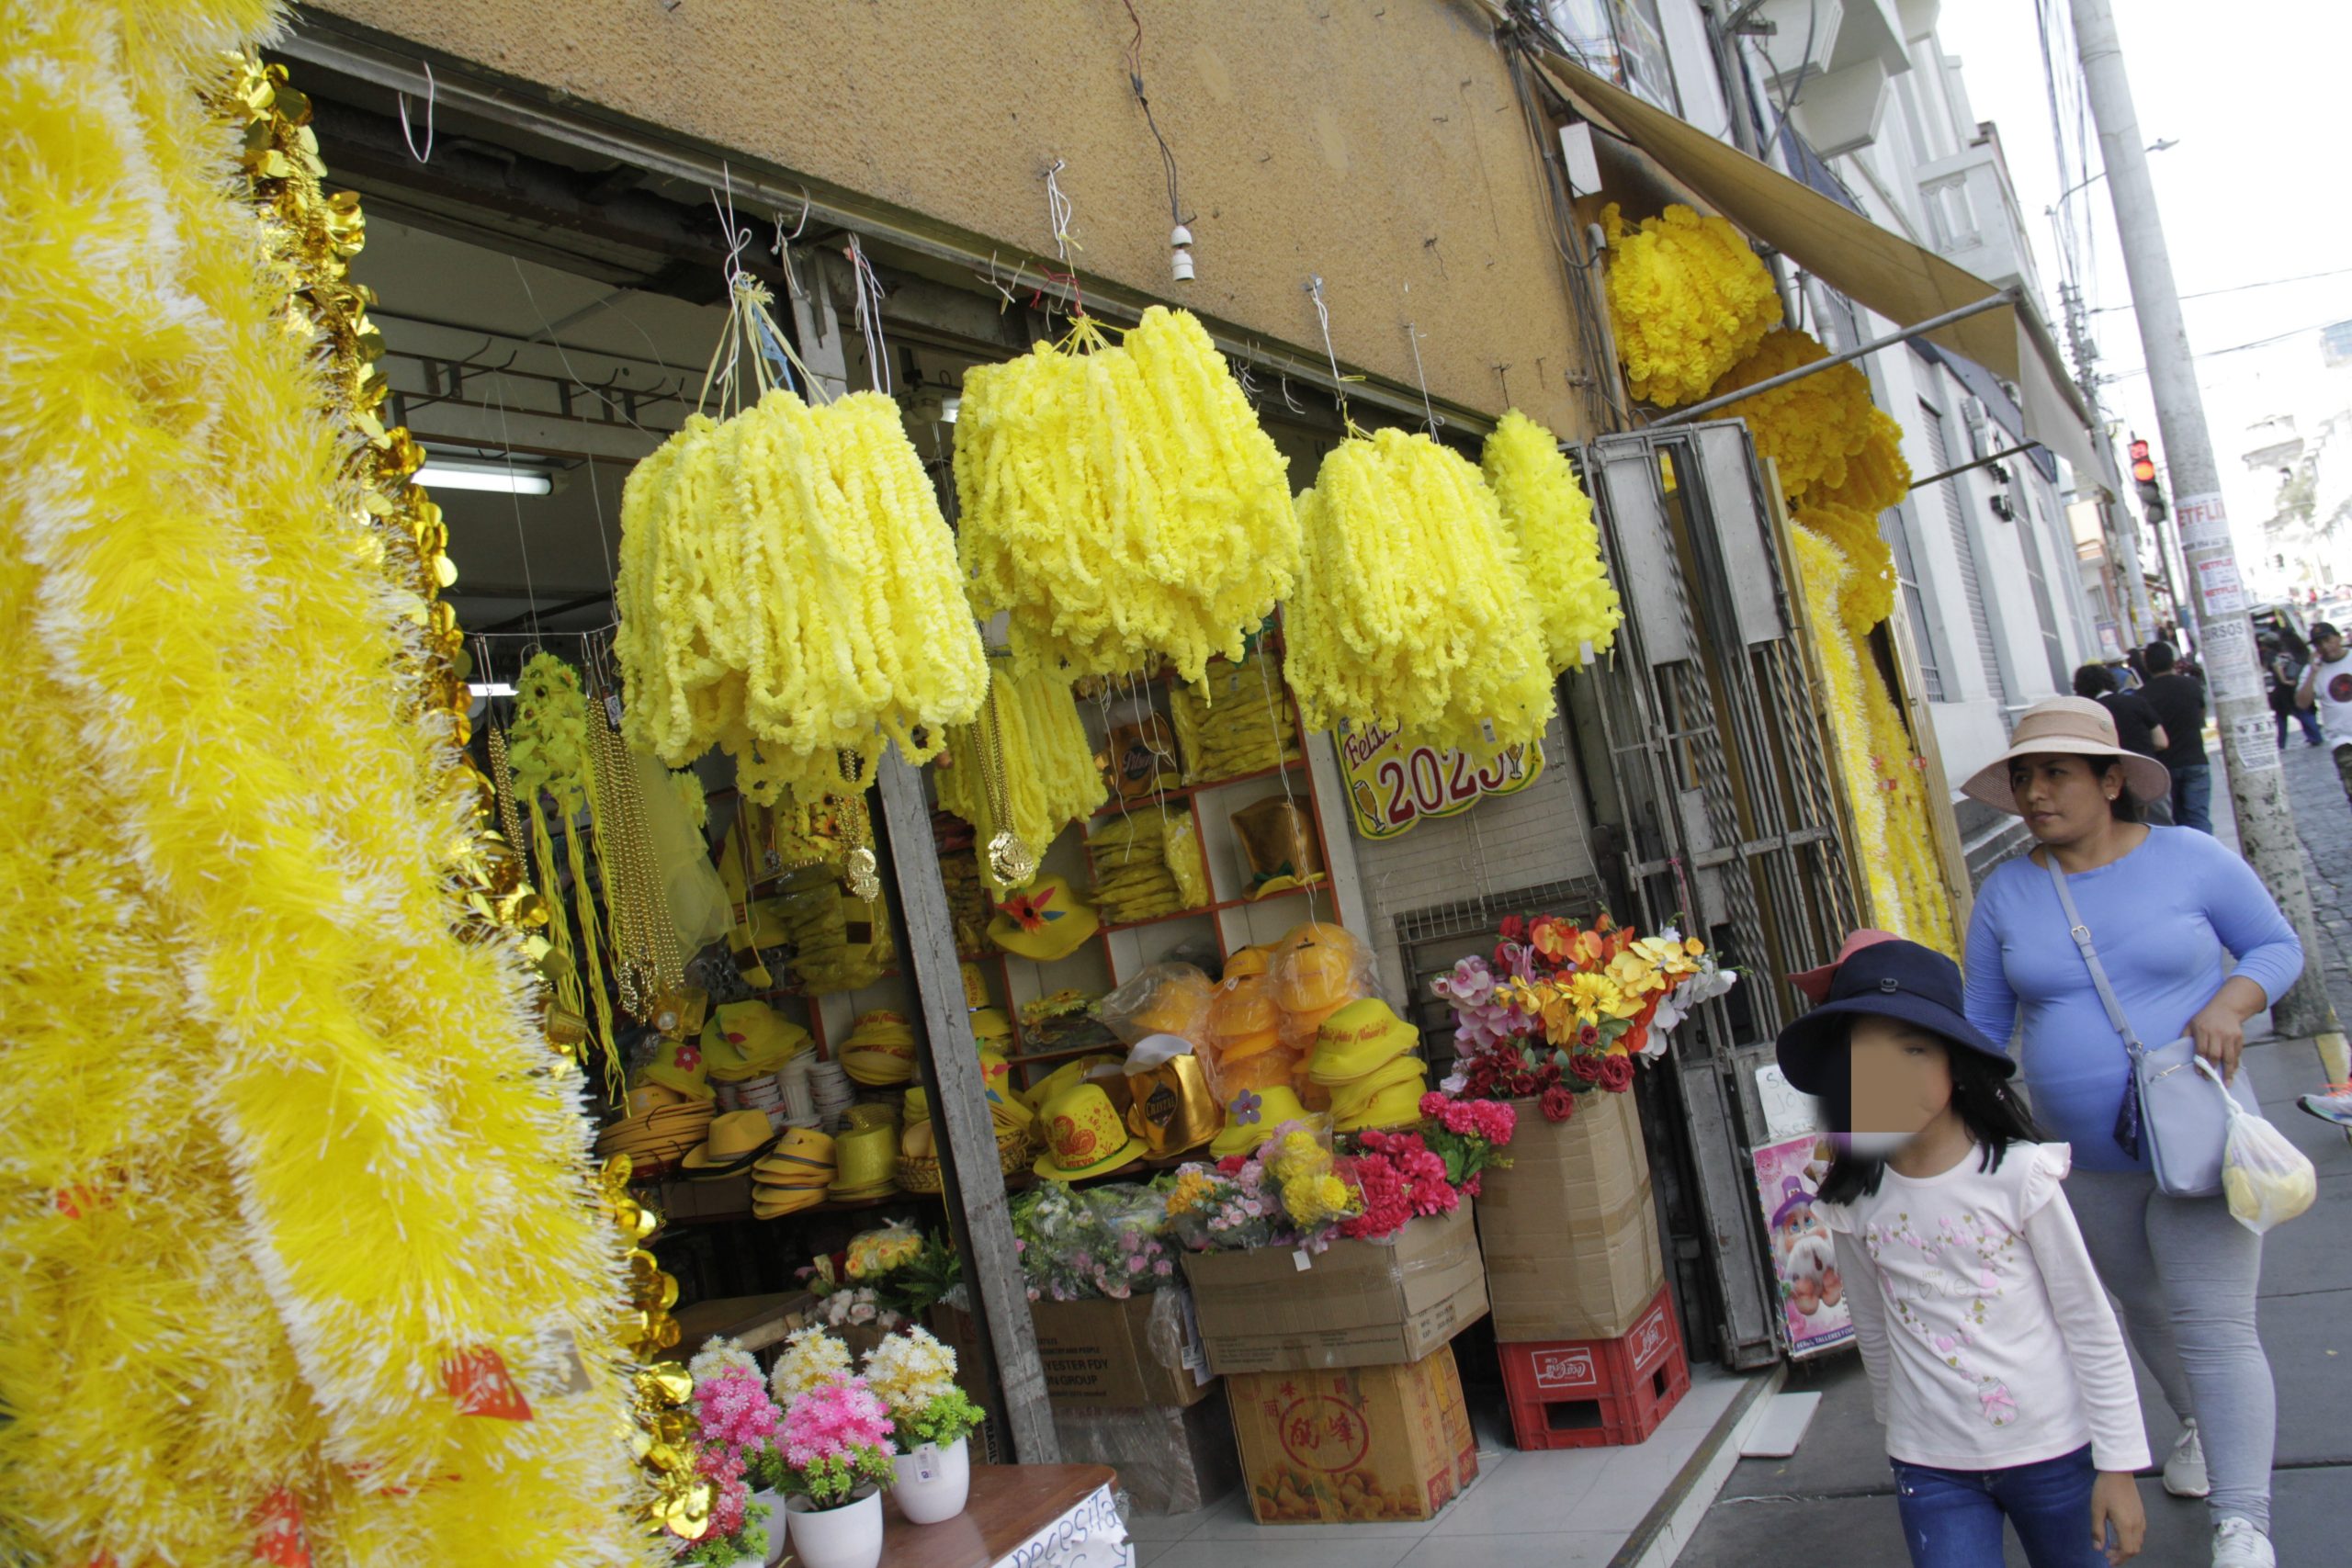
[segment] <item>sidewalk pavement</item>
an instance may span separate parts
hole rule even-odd
[[[2278,1385],[2278,1435],[2274,1473],[2273,1540],[2282,1568],[2311,1568],[2350,1561],[2344,1505],[2352,1484],[2352,1151],[2342,1134],[2294,1108],[2294,1096],[2318,1086],[2324,1067],[2310,1040],[2276,1040],[2249,1047],[2245,1062],[2266,1113],[2318,1167],[2321,1197],[2312,1211],[2267,1236],[2259,1303],[2260,1329]],[[1679,1561],[1689,1568],[1894,1568],[1906,1563],[1883,1446],[1857,1356],[1840,1352],[1790,1370],[1789,1391],[1818,1390],[1824,1400],[1798,1452],[1788,1461],[1742,1460]],[[2326,951],[2311,958],[2325,966],[2338,1014],[2352,1018],[2352,815],[2328,751],[2306,748],[2298,736],[2283,759]],[[2205,1568],[2211,1558],[2206,1506],[2167,1496],[2152,1470],[2140,1482],[2151,1529],[2139,1563],[2150,1568]],[[2179,1427],[2143,1369],[2139,1382],[2154,1453],[2161,1461]],[[2236,843],[2216,758],[2216,835]],[[2012,1542],[2007,1563],[2024,1563]]]

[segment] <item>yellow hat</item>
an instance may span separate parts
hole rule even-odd
[[[1425,1079],[1418,1075],[1383,1088],[1351,1114],[1343,1114],[1339,1096],[1335,1095],[1333,1108],[1334,1128],[1343,1133],[1410,1125],[1422,1120],[1419,1103],[1426,1092]]]
[[[753,1166],[754,1183],[762,1186],[789,1188],[827,1187],[835,1173],[833,1138],[815,1129],[795,1127],[785,1130],[775,1148]]]
[[[1303,1059],[1299,1053],[1281,1047],[1258,1051],[1240,1058],[1218,1057],[1214,1075],[1221,1099],[1227,1102],[1242,1089],[1262,1089],[1278,1086],[1295,1087]]]
[[[1210,1154],[1218,1158],[1252,1154],[1282,1123],[1303,1120],[1309,1114],[1295,1091],[1284,1085],[1260,1090],[1245,1090],[1234,1096],[1225,1108],[1226,1125],[1210,1145]]]
[[[1336,1122],[1359,1122],[1376,1100],[1401,1088],[1412,1090],[1415,1106],[1427,1089],[1427,1066],[1417,1058],[1396,1059],[1360,1079],[1330,1089],[1329,1109]],[[1393,1125],[1393,1122],[1376,1122],[1372,1125]],[[1419,1119],[1416,1109],[1413,1120]]]
[[[835,1197],[866,1196],[895,1187],[894,1176],[898,1153],[897,1128],[888,1125],[846,1130],[835,1139],[836,1174],[831,1189]]]
[[[916,1085],[906,1089],[902,1103],[903,1125],[910,1130],[930,1117],[927,1091],[923,1086]]]
[[[898,1124],[900,1114],[899,1108],[888,1102],[878,1101],[867,1101],[851,1105],[846,1113],[846,1120],[850,1127],[858,1129]]]
[[[692,1096],[657,1082],[643,1083],[629,1091],[627,1100],[628,1112],[632,1117],[643,1116],[660,1108],[684,1105],[693,1100]]]
[[[1208,1011],[1207,1034],[1220,1041],[1272,1032],[1280,1027],[1281,1016],[1269,984],[1262,976],[1230,976],[1217,987]]]
[[[1111,1171],[1140,1156],[1141,1149],[1100,1085],[1082,1081],[1059,1094],[1043,1110],[1046,1150],[1032,1166],[1036,1175],[1050,1179],[1069,1180]]]
[[[1307,922],[1283,936],[1272,966],[1278,1003],[1285,1011],[1297,1012],[1324,1009],[1359,997],[1371,964],[1361,942],[1348,930],[1334,924]]]
[[[1267,975],[1269,969],[1271,953],[1267,945],[1254,945],[1239,949],[1227,956],[1222,973],[1223,981],[1229,982],[1237,979]]]
[[[1350,1003],[1328,1019],[1317,1032],[1309,1075],[1318,1083],[1333,1086],[1358,1080],[1414,1048],[1419,1039],[1418,1031],[1396,1015],[1384,999],[1374,996]]]
[[[858,1016],[854,1021],[850,1034],[844,1042],[844,1048],[859,1045],[913,1045],[916,1038],[912,1025],[904,1015],[889,1010],[875,1010]]]
[[[1149,1156],[1160,1157],[1185,1152],[1211,1140],[1222,1127],[1222,1117],[1197,1055],[1185,1051],[1126,1078],[1133,1098],[1126,1117],[1129,1129],[1144,1139]]]
[[[902,1133],[899,1146],[900,1160],[931,1158],[934,1156],[936,1148],[935,1130],[927,1120],[910,1124]]]
[[[979,1058],[991,1115],[999,1128],[1026,1129],[1034,1120],[1035,1112],[1012,1087],[1011,1064],[997,1052],[983,1050]]]
[[[1162,976],[1143,1006],[1125,1019],[1118,1030],[1122,1036],[1136,1041],[1150,1034],[1168,1033],[1196,1043],[1205,1036],[1216,990],[1202,973],[1189,965],[1170,965],[1171,972]]]
[[[810,1046],[809,1032],[778,1014],[764,1002],[753,999],[722,1004],[715,1012],[711,1023],[741,1066],[731,1080],[714,1055],[709,1074],[722,1082],[772,1074]],[[706,1043],[714,1030],[706,1028]]]
[[[989,938],[1007,952],[1039,962],[1054,962],[1070,954],[1100,928],[1097,915],[1091,908],[1080,901],[1066,879],[1058,874],[1046,873],[1030,887],[1001,901],[987,930]]]
[[[867,1087],[883,1087],[905,1083],[916,1074],[916,1047],[913,1028],[902,1015],[888,1010],[876,1010],[859,1016],[840,1049],[840,1061],[851,1078]]]
[[[973,1011],[970,1016],[971,1026],[977,1042],[984,1047],[1010,1043],[1012,1037],[1012,1027],[1009,1017],[1001,1010],[992,1007],[983,1007]]]
[[[702,1055],[706,1076],[711,1082],[736,1082],[752,1076],[741,1054],[727,1038],[715,1017],[706,1022],[695,1043]]]
[[[768,1220],[780,1218],[816,1208],[827,1200],[827,1191],[820,1188],[790,1188],[754,1186],[751,1211],[755,1219]]]
[[[712,1121],[706,1140],[684,1156],[681,1163],[684,1169],[712,1178],[734,1174],[751,1166],[779,1140],[764,1111],[744,1111],[720,1114]]]
[[[978,964],[970,962],[963,962],[959,967],[967,1008],[975,1010],[989,1006],[989,998],[983,973]]]
[[[654,1060],[641,1070],[641,1080],[678,1091],[695,1100],[709,1101],[715,1095],[707,1079],[707,1067],[699,1045],[664,1038],[659,1044]]]
[[[1102,1054],[1094,1054],[1065,1063],[1030,1088],[1023,1097],[1034,1110],[1042,1110],[1059,1095],[1081,1082],[1097,1067],[1119,1065],[1123,1058]]]

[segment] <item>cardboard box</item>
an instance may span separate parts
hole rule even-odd
[[[1191,1292],[1176,1289],[1121,1300],[1032,1303],[1032,1316],[1049,1394],[1055,1406],[1186,1407],[1205,1400],[1214,1382],[1193,1314]]]
[[[1477,1476],[1477,1450],[1451,1347],[1444,1345],[1410,1365],[1236,1375],[1226,1381],[1244,1478],[1255,1517],[1261,1524],[1366,1523],[1429,1519]]]
[[[1503,1343],[1611,1338],[1623,1336],[1654,1298],[1664,1280],[1664,1259],[1639,1124],[1631,1095],[1598,1092],[1579,1097],[1577,1112],[1566,1123],[1552,1123],[1524,1106],[1509,1152],[1511,1167],[1486,1172],[1476,1213],[1497,1339]]]
[[[1186,1408],[1069,1405],[1056,1400],[1054,1417],[1062,1462],[1107,1464],[1117,1472],[1117,1485],[1138,1513],[1155,1515],[1187,1513],[1217,1503],[1238,1483],[1240,1474],[1223,1382],[1212,1382],[1200,1402]]]
[[[662,1183],[655,1206],[669,1219],[750,1217],[752,1176],[748,1172],[717,1180],[668,1179]]]
[[[1318,1256],[1272,1249],[1188,1254],[1184,1260],[1211,1371],[1221,1373],[1405,1364],[1420,1361],[1488,1311],[1487,1289],[1469,1201],[1452,1214],[1415,1219],[1385,1242],[1340,1240]]]

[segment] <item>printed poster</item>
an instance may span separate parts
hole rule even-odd
[[[1765,1215],[1783,1310],[1783,1324],[1792,1359],[1804,1360],[1851,1341],[1854,1332],[1831,1236],[1814,1212],[1813,1201],[1831,1160],[1827,1142],[1817,1134],[1807,1133],[1755,1148],[1752,1156],[1762,1211]]]

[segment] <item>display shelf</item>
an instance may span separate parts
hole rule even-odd
[[[1224,900],[1193,908],[1130,922],[1104,924],[1102,929],[1105,931],[1131,931],[1188,919],[1211,917],[1228,910],[1266,906],[1282,899],[1326,890],[1329,882],[1327,877],[1312,884],[1285,889],[1253,898],[1245,897]]]
[[[1304,753],[1279,764],[1235,775],[1181,785],[1125,800],[1114,797],[1091,814],[1091,820],[1098,820],[1104,817],[1191,799],[1201,794],[1275,776],[1286,773],[1303,773],[1309,769]]]

